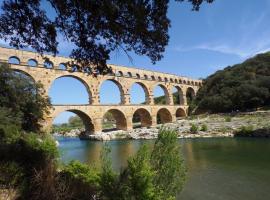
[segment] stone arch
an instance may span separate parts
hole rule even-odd
[[[146,80],[148,80],[148,77],[145,73],[144,78]]]
[[[14,64],[19,65],[20,63],[20,59],[16,56],[11,56],[10,58],[9,56],[8,63],[10,64]]]
[[[173,83],[174,82],[172,78],[170,78],[170,82]]]
[[[131,72],[127,72],[127,76],[130,77],[132,77],[132,73]]]
[[[165,82],[168,82],[168,78],[166,76],[164,79]]]
[[[168,90],[166,86],[162,84],[158,84],[154,86],[153,89],[153,93],[154,91],[157,87],[159,87],[164,91],[165,99],[165,104],[169,105],[170,104],[170,100],[169,95],[170,97]]]
[[[48,89],[49,92],[51,88],[53,83],[54,83],[55,80],[66,77],[73,78],[77,80],[84,85],[85,88],[87,92],[89,101],[88,100],[89,104],[92,104],[92,96],[93,94],[90,87],[85,80],[77,76],[72,74],[67,74],[69,75],[61,75],[57,77],[56,76],[49,87],[49,91]]]
[[[67,70],[67,65],[64,63],[60,63],[58,67],[59,70]]]
[[[168,109],[166,108],[162,108],[158,110],[157,115],[157,124],[171,123],[172,121],[172,115]]]
[[[43,66],[44,64],[44,67],[48,69],[52,69],[54,67],[53,62],[49,60],[45,60]]]
[[[137,73],[136,76],[137,79],[140,79],[140,74]]]
[[[118,76],[122,77],[123,76],[123,72],[122,71],[118,71],[116,74],[116,76]]]
[[[151,78],[153,80],[155,80],[155,76],[152,75]]]
[[[125,114],[121,111],[117,109],[110,109],[106,111],[103,117],[103,119],[107,112],[111,113],[116,123],[116,129],[123,130],[127,130],[127,120]]]
[[[106,81],[110,81],[112,82],[118,87],[120,95],[120,104],[124,104],[125,101],[124,96],[124,92],[123,87],[117,80],[113,79],[104,79],[100,84],[98,92],[99,92],[99,95],[102,93],[100,92],[102,84]],[[100,95],[99,98],[100,100]]]
[[[188,87],[186,91],[186,95],[188,102],[193,100],[194,99],[196,94],[194,89],[192,87]]]
[[[176,118],[180,118],[188,116],[187,115],[184,109],[182,108],[178,108],[176,111]]]
[[[159,75],[158,80],[158,81],[162,81],[162,79]]]
[[[148,112],[149,111],[143,108],[140,108],[136,110],[133,114],[133,123],[135,119],[137,121],[139,120],[141,123],[141,127],[148,127],[152,126],[152,119],[151,114]]]
[[[184,95],[183,91],[180,86],[173,86],[172,91],[173,93],[173,88],[174,88],[178,91],[176,91],[177,93],[175,97],[174,98],[174,105],[183,105],[185,104]]]
[[[140,82],[134,82],[129,89],[129,94],[131,91],[131,89],[133,85],[137,83],[139,85],[140,85],[144,92],[145,96],[145,103],[148,104],[150,103],[150,94],[148,89],[145,84],[144,84]]]
[[[37,67],[38,65],[38,64],[37,60],[33,59],[29,59],[27,63],[29,65],[27,66],[33,67]]]
[[[83,123],[85,127],[85,133],[88,134],[94,134],[95,130],[94,124],[92,120],[89,115],[88,115],[84,112],[80,110],[74,109],[65,109],[67,110],[62,110],[62,111],[55,114],[53,118],[53,120],[60,114],[64,112],[70,112],[76,114],[78,116],[79,116]]]
[[[175,83],[178,83],[178,81],[179,80],[175,79]]]
[[[37,82],[35,78],[30,74],[27,72],[23,70],[17,69],[13,69],[12,67],[12,71],[20,73],[25,75],[26,76],[27,76],[33,80],[35,82]]]

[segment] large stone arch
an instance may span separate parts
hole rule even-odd
[[[130,94],[132,86],[137,83],[137,84],[141,86],[144,92],[145,96],[145,102],[146,104],[150,104],[150,94],[149,90],[145,84],[139,81],[135,81],[137,82],[133,82],[129,88],[129,94]]]
[[[171,93],[173,93],[173,89],[176,88],[178,94],[179,100],[179,104],[177,105],[184,105],[185,104],[184,93],[181,87],[177,85],[173,85],[175,86],[172,86],[171,91]],[[174,102],[173,102],[174,104],[176,103]]]
[[[171,123],[173,119],[171,112],[166,108],[162,108],[158,110],[157,115],[157,123],[163,123],[161,124],[167,123]]]
[[[169,105],[170,103],[170,96],[168,88],[164,85],[160,83],[156,84],[155,84],[152,90],[153,92],[154,93],[155,88],[159,86],[160,87],[161,87],[164,92],[165,95],[166,105]],[[154,94],[152,95],[154,96]]]
[[[103,117],[104,119],[105,114],[108,112],[112,114],[116,122],[116,128],[120,130],[127,130],[127,119],[125,115],[121,110],[115,109],[109,109],[104,113]]]
[[[182,108],[178,108],[176,111],[175,116],[176,114],[176,118],[180,118],[188,116],[187,115],[184,109]]]
[[[34,77],[33,75],[29,73],[24,70],[22,70],[15,68],[11,68],[12,71],[20,73],[26,75],[24,76],[28,76],[30,78],[36,83],[38,82]]]
[[[52,121],[52,123],[54,119],[60,114],[64,112],[71,112],[75,114],[80,117],[81,121],[82,120],[85,127],[86,134],[93,134],[95,131],[94,123],[93,122],[89,115],[84,112],[80,110],[74,109],[63,109],[65,110],[61,110],[53,114]],[[50,126],[49,128],[51,128]]]
[[[194,89],[195,88],[189,87],[186,89],[186,96],[188,100],[193,100],[195,97],[196,93]]]
[[[99,98],[100,100],[100,91],[102,84],[106,81],[110,81],[114,83],[118,87],[120,94],[120,104],[125,104],[125,100],[124,91],[122,84],[118,81],[114,79],[109,79],[111,78],[102,80],[98,88]]]
[[[133,114],[133,117],[137,115],[139,116],[142,128],[143,127],[148,127],[152,126],[152,119],[151,115],[147,109],[143,108],[141,108],[137,109]]]
[[[84,85],[85,88],[88,94],[89,102],[89,104],[92,104],[92,101],[93,93],[90,87],[87,83],[86,80],[85,80],[82,78],[73,74],[68,74],[64,75],[61,75],[54,77],[53,81],[52,79],[50,86],[49,84],[48,93],[51,88],[54,81],[61,78],[68,77],[73,78],[77,80]]]

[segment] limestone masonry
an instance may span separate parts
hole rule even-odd
[[[50,130],[54,118],[62,112],[69,111],[78,115],[84,122],[86,129],[89,133],[97,133],[102,131],[102,120],[105,113],[110,111],[116,120],[117,128],[123,130],[131,130],[133,126],[132,119],[135,113],[140,116],[142,126],[155,126],[157,123],[157,115],[159,115],[162,123],[166,123],[175,121],[177,117],[186,116],[188,107],[186,97],[187,91],[190,90],[194,96],[202,84],[201,80],[190,79],[186,77],[146,70],[113,65],[109,65],[114,73],[106,75],[99,75],[95,77],[86,73],[80,72],[73,72],[64,64],[69,61],[73,61],[69,58],[57,56],[43,55],[50,60],[45,62],[44,57],[37,53],[0,47],[0,62],[10,63],[10,67],[16,71],[21,72],[33,78],[35,81],[43,84],[45,90],[44,95],[48,95],[50,87],[55,80],[61,77],[72,77],[83,83],[87,90],[89,95],[89,104],[85,105],[54,105],[49,115],[45,117],[43,124],[45,130]],[[121,104],[117,105],[106,105],[100,104],[100,97],[99,90],[102,83],[107,80],[111,80],[118,86],[121,94]],[[146,104],[132,105],[130,102],[130,89],[135,82],[141,85],[144,90],[146,97]],[[160,86],[164,90],[166,98],[166,105],[154,105],[153,91],[156,86]],[[174,86],[178,90],[180,98],[180,105],[174,105],[173,98],[173,90]]]

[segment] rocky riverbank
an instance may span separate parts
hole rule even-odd
[[[233,115],[224,114],[205,115],[200,115],[177,120],[176,122],[163,125],[158,125],[157,127],[143,128],[138,128],[131,131],[125,131],[119,130],[115,131],[98,133],[94,135],[88,135],[83,137],[83,139],[100,140],[104,141],[108,140],[129,139],[152,139],[157,138],[159,129],[163,127],[166,127],[177,130],[179,138],[194,138],[203,137],[207,138],[212,137],[233,137],[235,133],[246,129],[250,131],[260,129],[264,129],[270,127],[270,111],[259,112],[240,113]],[[72,134],[66,132],[65,136],[69,136],[76,137],[73,130]]]

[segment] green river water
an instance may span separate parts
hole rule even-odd
[[[184,188],[178,198],[182,200],[270,200],[270,139],[240,138],[239,139],[233,138],[203,138],[199,139],[181,139],[178,141],[182,144],[182,149],[188,171]],[[98,165],[100,152],[104,143],[96,141],[84,141],[74,138],[65,138],[57,137],[60,144],[59,148],[61,152],[61,159],[65,162],[72,160],[79,160],[85,163]],[[153,145],[154,141],[138,140],[126,140],[124,141],[110,141],[108,143],[112,150],[111,155],[113,166],[115,170],[120,170],[126,163],[128,157],[134,154],[142,144]]]

